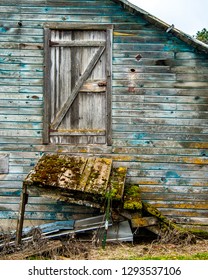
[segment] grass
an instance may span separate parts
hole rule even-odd
[[[208,260],[208,240],[204,239],[198,239],[195,244],[173,244],[169,242],[165,244],[158,242],[148,242],[133,244],[122,243],[118,245],[108,244],[104,250],[97,248],[91,248],[88,253],[88,259],[98,259],[103,260],[101,259],[116,260]]]
[[[208,260],[208,253],[196,253],[198,254],[188,255],[172,255],[150,256],[140,257],[134,256],[130,256],[124,259],[120,258],[118,259],[121,260]],[[50,258],[38,256],[34,256],[27,258],[27,260],[50,260]],[[56,258],[59,259],[68,259],[70,260],[72,258],[64,258],[60,256]]]
[[[153,257],[155,256],[137,257],[130,257],[129,260],[208,260],[208,253],[196,253],[198,254],[188,255],[173,255],[157,256]]]

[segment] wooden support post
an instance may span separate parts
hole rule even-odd
[[[28,201],[28,198],[27,187],[24,183],[23,185],[21,197],[19,210],[18,217],[17,225],[16,236],[16,245],[19,245],[21,243],[22,233],[23,226],[24,220],[25,207]]]

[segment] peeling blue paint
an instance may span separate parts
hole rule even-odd
[[[166,178],[180,178],[180,176],[174,171],[170,171],[166,172]]]
[[[20,63],[20,65],[19,63],[20,67],[25,67],[26,66],[25,63]]]
[[[4,33],[8,31],[8,28],[4,27],[1,27],[0,30],[0,32]]]
[[[6,196],[20,196],[21,194],[21,190],[11,191],[7,190],[9,191],[5,191],[4,194]]]
[[[134,133],[133,136],[133,138],[138,139],[142,139],[148,135],[145,133]]]

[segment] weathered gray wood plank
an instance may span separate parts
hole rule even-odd
[[[152,103],[157,104],[169,103],[170,105],[175,104],[179,105],[181,109],[183,104],[184,108],[185,109],[186,109],[186,105],[195,106],[199,104],[207,105],[208,99],[207,97],[199,96],[198,97],[197,92],[195,92],[195,96],[189,96],[191,97],[185,96],[167,96],[139,95],[128,94],[124,95],[113,95],[112,97],[112,101],[115,102],[127,102],[135,104],[142,104],[146,103],[146,105],[150,104]],[[206,96],[206,91],[202,93]],[[119,92],[117,89],[116,93],[118,94]],[[162,89],[161,92],[162,94]]]
[[[94,40],[90,41],[85,40],[83,41],[79,40],[69,41],[58,40],[54,41],[50,41],[50,47],[82,47],[105,47],[106,43],[105,41],[96,41]]]
[[[184,82],[164,81],[160,80],[157,82],[147,80],[137,79],[138,80],[131,79],[133,80],[113,80],[113,81],[112,85],[115,87],[129,87],[127,86],[132,87],[153,88],[164,88],[168,87],[185,89],[186,88],[196,88],[203,89],[201,88],[207,89],[207,83],[205,82]]]
[[[116,147],[118,148],[113,148],[113,152],[115,153],[128,154],[138,154],[143,155],[147,154],[161,155],[166,154],[173,155],[177,155],[198,156],[202,156],[200,155],[204,152],[203,151],[191,149],[167,148],[144,147],[134,148],[136,147]],[[206,152],[205,155],[206,157]]]
[[[176,118],[177,119],[171,118],[155,117],[144,117],[142,118],[134,116],[117,116],[113,118],[113,123],[122,125],[123,124],[128,124],[133,125],[131,124],[139,125],[137,124],[154,125],[166,125],[183,126],[194,126],[207,127],[207,123],[208,123],[203,117],[199,116],[198,118],[192,119],[188,117],[183,119],[181,117],[180,121]]]
[[[192,142],[198,140],[196,139],[200,139],[200,142],[204,142],[207,143],[207,135],[200,135],[182,134],[158,134],[148,133],[150,134],[144,133],[134,133],[131,132],[127,133],[114,133],[113,138],[114,139],[122,139],[137,140],[141,140],[141,139],[149,141],[158,140],[167,140],[167,139],[171,141],[179,141],[184,143],[184,142],[188,141]],[[119,148],[116,148],[117,152],[119,152]],[[184,144],[184,148],[186,145],[187,144]]]
[[[208,147],[208,142],[189,141],[189,140],[183,142],[179,142],[172,140],[167,140],[162,141],[158,140],[144,140],[118,139],[113,139],[113,144],[117,147],[134,147],[135,145],[138,147],[144,147],[169,148],[174,148],[181,149],[185,148],[190,149],[207,149]]]
[[[184,205],[187,202],[191,202],[193,199],[193,194],[187,193],[183,193],[179,192],[174,194],[167,193],[169,194],[159,193],[151,193],[147,192],[149,193],[143,193],[141,194],[141,198],[144,200],[152,200],[154,199],[159,202],[160,201],[168,200],[169,201],[176,201],[174,202],[180,201],[184,201]],[[195,194],[194,197],[196,202],[203,202],[204,200],[204,195],[206,194]]]
[[[43,48],[43,44],[41,43],[28,43],[30,42],[24,43],[8,42],[1,42],[0,45],[0,49],[5,49],[3,48],[10,49],[17,49],[21,48],[22,51],[22,49],[29,50],[42,50]]]
[[[9,172],[9,154],[4,154],[0,153],[0,174],[5,174]]]
[[[158,132],[159,133],[163,132],[172,133],[184,133],[182,134],[188,133],[195,134],[193,133],[200,134],[207,134],[208,132],[208,127],[206,126],[197,126],[193,124],[192,126],[184,125],[186,124],[180,123],[178,120],[178,125],[176,126],[174,125],[170,126],[172,125],[160,124],[162,125],[157,124],[153,125],[149,124],[146,124],[145,128],[143,124],[140,124],[142,125],[136,124],[134,125],[126,123],[127,124],[114,124],[113,127],[116,133],[117,132],[121,132],[125,131],[132,132],[140,132],[140,131],[148,133],[154,133]]]
[[[113,102],[112,106],[117,109],[121,109],[138,110],[158,110],[156,109],[163,111],[161,110],[167,111],[171,110],[186,111],[196,111],[200,112],[207,111],[207,104],[194,104],[192,105],[188,104],[184,104],[164,103],[149,103],[143,102],[145,103],[129,102]]]
[[[184,201],[178,201],[174,202],[170,201],[164,202],[165,201],[161,201],[159,202],[151,202],[151,206],[152,205],[157,208],[181,208],[192,209],[193,207],[193,203],[192,201],[188,202],[186,200],[185,204]],[[194,205],[195,209],[207,209],[208,203],[206,202],[196,202]],[[149,201],[146,202],[150,203]]]
[[[163,214],[169,217],[171,217],[173,215],[176,217],[197,217],[195,218],[199,217],[199,218],[203,216],[203,217],[207,218],[208,217],[206,211],[207,210],[196,210],[198,211],[191,209],[170,209],[172,208],[167,209],[161,208],[160,211],[162,211]]]
[[[173,186],[181,184],[181,185],[190,186],[191,188],[196,186],[205,187],[207,186],[207,180],[202,180],[201,178],[200,182],[198,179],[182,179],[184,180],[178,179],[170,179],[164,183],[169,186]],[[127,177],[126,182],[128,183],[141,185],[146,184],[153,185],[157,184],[157,185],[161,184],[161,181],[164,182],[163,178],[162,180],[158,178],[137,177]],[[206,209],[206,208],[207,207],[203,208]]]
[[[164,110],[151,110],[128,110],[126,107],[126,110],[114,110],[112,111],[113,117],[127,117],[131,116],[134,117],[138,117],[143,118],[141,117],[148,118],[167,118],[175,119],[173,118],[184,119],[192,119],[190,118],[199,119],[206,119],[208,114],[208,112],[187,111],[167,110],[168,111]]]
[[[90,193],[96,195],[96,194],[105,195],[108,184],[109,179],[111,171],[112,161],[111,159],[103,158],[96,158],[95,162],[94,163],[90,174],[87,180],[86,185],[84,191]]]

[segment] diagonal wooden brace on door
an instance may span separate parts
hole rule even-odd
[[[52,124],[51,125],[51,129],[56,130],[60,124],[66,114],[77,96],[79,92],[79,91],[83,85],[83,84],[88,78],[92,72],[98,61],[102,55],[105,49],[105,46],[102,46],[98,48],[92,59],[84,72],[80,77],[77,82],[69,97],[61,109],[57,114]]]

